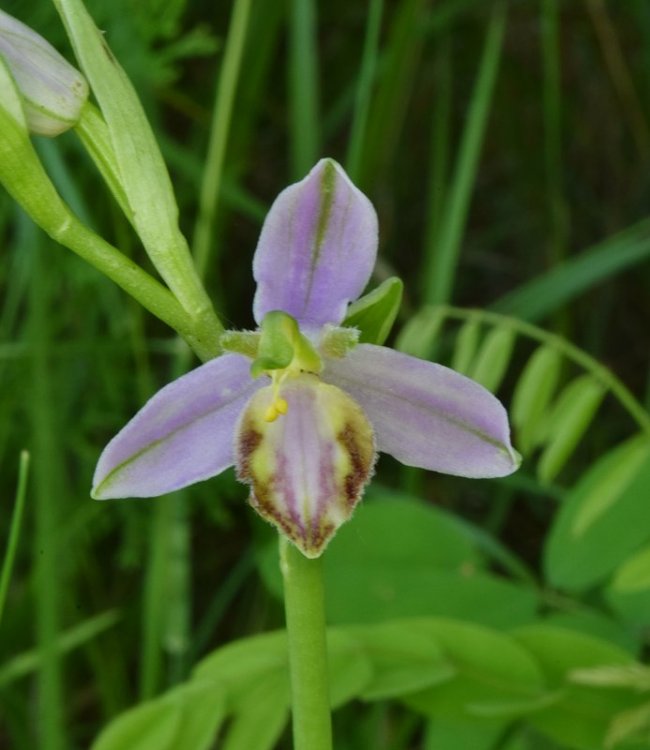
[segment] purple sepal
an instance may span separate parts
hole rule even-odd
[[[519,464],[519,457],[510,444],[509,426],[505,409],[495,396],[474,381],[443,366],[418,359],[386,348],[362,343],[342,359],[328,361],[322,377],[350,394],[362,407],[374,428],[379,450],[390,454],[405,464],[450,474],[474,478],[505,476],[515,471]]]
[[[171,383],[155,394],[105,448],[99,460],[94,476],[92,496],[97,499],[132,497],[150,497],[164,494],[216,475],[234,463],[233,435],[235,426],[246,403],[253,393],[267,382],[264,377],[254,382],[250,376],[250,361],[241,355],[226,354],[201,366]]]

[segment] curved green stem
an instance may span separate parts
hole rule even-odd
[[[6,110],[0,107],[0,182],[31,219],[53,239],[73,251],[115,282],[148,310],[177,331],[204,361],[220,353],[218,341],[222,328],[206,297],[206,305],[199,301],[190,312],[184,308],[173,293],[122,253],[83,224],[65,203],[47,174],[31,142],[26,128]],[[202,289],[197,277],[197,289]]]
[[[481,310],[465,309],[443,305],[438,308],[446,317],[461,320],[473,319],[504,328],[508,328],[516,332],[538,341],[561,352],[564,356],[592,374],[596,378],[612,393],[644,432],[650,435],[650,415],[629,390],[614,374],[593,357],[560,336],[549,332],[529,323],[504,315]]]
[[[288,638],[292,704],[294,750],[332,750],[332,737],[329,693],[323,582],[322,577],[321,558],[308,559],[291,543],[280,536],[280,556],[284,585],[286,624]]]
[[[221,330],[212,311],[208,308],[200,318],[192,316],[184,309],[172,293],[164,286],[118,250],[86,227],[70,213],[66,221],[56,228],[50,227],[38,220],[38,216],[31,216],[51,237],[77,254],[116,283],[148,310],[179,333],[202,360],[206,361],[219,353],[218,340]]]

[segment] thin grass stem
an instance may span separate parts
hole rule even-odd
[[[40,656],[37,675],[39,710],[38,740],[41,750],[63,750],[68,747],[61,656],[57,646],[60,634],[61,606],[63,589],[61,561],[58,557],[57,541],[60,514],[63,498],[63,490],[60,471],[63,464],[60,436],[56,434],[54,407],[55,401],[49,355],[51,350],[50,313],[53,305],[45,252],[31,224],[28,231],[31,236],[33,259],[30,293],[30,318],[33,353],[31,364],[32,396],[30,403],[33,437],[35,505],[34,566],[36,607],[35,618],[37,644]]]
[[[568,221],[567,206],[564,196],[561,137],[561,104],[558,5],[558,0],[544,0],[542,6],[541,29],[543,81],[542,95],[544,130],[544,148],[546,179],[546,189],[551,235],[549,239],[549,265],[556,265],[566,257]]]
[[[369,0],[368,15],[364,45],[358,83],[356,89],[354,111],[350,137],[346,159],[346,170],[354,183],[358,178],[362,156],[364,139],[370,107],[371,94],[376,72],[379,46],[379,36],[383,11],[383,0]]]
[[[445,203],[447,196],[448,171],[450,152],[452,101],[452,57],[451,40],[447,38],[441,42],[437,58],[437,91],[436,104],[433,108],[430,164],[428,172],[429,176],[427,216],[424,249],[425,266],[436,255],[438,238],[443,221]]]
[[[192,248],[200,278],[204,278],[209,264],[213,247],[213,232],[214,220],[220,196],[225,156],[232,119],[233,106],[240,75],[241,66],[249,22],[251,0],[236,0],[233,10],[225,48],[222,67],[218,82],[205,166],[200,189],[198,217],[194,229]]]
[[[289,83],[291,172],[294,179],[300,179],[310,170],[319,157],[321,145],[319,92],[318,57],[316,38],[316,3],[312,0],[292,0],[290,23]]]
[[[430,304],[443,304],[450,301],[460,252],[460,247],[467,220],[470,200],[476,178],[479,157],[485,131],[501,56],[502,45],[506,21],[506,5],[499,1],[493,8],[467,118],[467,123],[464,129],[445,212],[445,221],[438,234],[435,254],[431,256],[424,277],[424,300]]]
[[[29,469],[30,454],[26,451],[21,451],[19,462],[18,480],[10,529],[0,576],[0,624],[2,621],[2,617],[16,553],[21,529],[24,510]]]

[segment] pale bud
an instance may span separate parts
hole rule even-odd
[[[82,74],[66,61],[49,42],[20,21],[0,10],[0,54],[11,72],[21,95],[27,124],[31,132],[42,135],[55,136],[75,125],[88,96],[88,85]]]

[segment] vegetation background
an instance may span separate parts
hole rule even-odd
[[[504,3],[481,0],[252,1],[232,112],[225,121],[212,118],[235,3],[198,0],[88,0],[88,7],[143,100],[173,178],[185,233],[195,238],[200,215],[212,226],[205,285],[228,327],[251,328],[251,261],[263,217],[275,195],[325,155],[339,160],[378,209],[381,254],[374,282],[396,274],[405,281],[405,296],[392,341],[402,348],[455,366],[488,384],[510,406],[517,399],[514,441],[526,459],[519,473],[504,480],[470,481],[404,469],[384,456],[363,509],[334,543],[328,581],[330,621],[336,624],[420,615],[449,617],[503,631],[549,621],[644,658],[650,637],[650,484],[648,435],[650,308],[650,5],[644,0],[520,0]],[[231,639],[283,626],[282,605],[272,571],[272,532],[249,509],[232,472],[162,500],[97,503],[88,498],[93,469],[102,447],[151,394],[178,374],[180,342],[100,274],[44,237],[2,192],[0,199],[0,540],[8,540],[21,477],[27,479],[24,511],[0,638],[0,746],[17,750],[87,748],[111,717],[183,680],[200,657]],[[599,747],[617,711],[597,716],[600,740],[517,718],[493,732],[415,706],[356,702],[335,715],[340,748],[566,748]],[[37,138],[37,150],[61,193],[84,221],[148,269],[146,255],[72,132],[53,141]],[[3,9],[37,29],[71,60],[72,54],[53,6],[40,0],[4,0]],[[228,126],[218,202],[211,201],[206,179],[216,168],[208,149],[212,129]],[[641,720],[629,731],[644,748],[650,720],[647,687],[639,692]],[[530,362],[543,349],[546,357],[531,396]],[[579,513],[587,532],[573,539],[567,523]],[[451,304],[506,317],[458,312]]]

